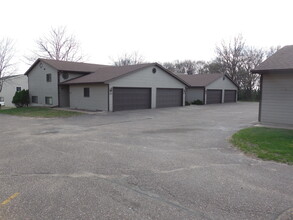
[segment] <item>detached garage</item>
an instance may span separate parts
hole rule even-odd
[[[187,85],[181,78],[166,69],[157,63],[153,63],[149,64],[143,64],[124,66],[110,66],[99,68],[93,73],[87,74],[83,76],[63,82],[62,85],[68,85],[69,87],[70,101],[69,99],[70,108],[77,109],[112,111],[116,111],[140,109],[159,108],[167,107],[184,106],[185,102],[184,92]],[[87,96],[82,96],[81,92],[84,88],[88,88],[88,94],[92,94],[91,90],[100,92]]]
[[[178,75],[181,79],[189,85],[186,91],[186,101],[191,103],[197,100],[201,101],[205,104],[215,104],[224,103],[237,102],[237,98],[238,86],[227,76],[223,74],[204,74],[186,75]]]
[[[274,124],[282,126],[288,126],[293,127],[293,45],[283,47],[253,70],[250,72],[262,75],[261,76],[260,84],[261,90],[261,99],[259,107],[259,121],[264,124]]]

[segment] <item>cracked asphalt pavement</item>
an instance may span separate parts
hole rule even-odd
[[[0,114],[0,219],[151,219],[276,219],[293,217],[288,211],[293,208],[293,166],[258,159],[246,156],[229,144],[229,139],[233,133],[240,129],[251,126],[257,122],[258,103],[240,103],[234,104],[212,105],[105,113],[106,112],[61,119],[24,118]]]

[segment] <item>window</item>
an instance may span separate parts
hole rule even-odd
[[[0,102],[4,102],[4,97],[0,97]]]
[[[32,103],[38,103],[38,96],[32,96],[31,99]]]
[[[46,81],[48,82],[52,82],[52,77],[51,73],[47,74],[46,75]]]
[[[68,79],[69,78],[69,74],[66,72],[65,71],[62,75],[63,79]]]
[[[21,91],[21,87],[16,87],[16,91]]]
[[[49,105],[53,105],[53,102],[52,97],[45,97],[45,104]]]
[[[90,97],[90,89],[88,88],[84,88],[84,97]]]

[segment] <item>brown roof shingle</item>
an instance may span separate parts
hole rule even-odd
[[[273,70],[286,70],[293,69],[293,45],[289,45],[282,48],[275,53],[270,57],[263,62],[258,66],[254,69],[250,71],[253,73],[260,73],[267,72]]]
[[[28,75],[31,70],[40,62],[44,62],[56,69],[60,71],[64,71],[81,72],[86,74],[82,76],[77,78],[72,79],[62,83],[63,84],[72,84],[95,83],[102,83],[119,77],[136,71],[150,66],[155,66],[160,68],[181,82],[186,84],[182,79],[175,74],[166,69],[158,63],[148,63],[132,65],[124,66],[114,66],[94,64],[77,62],[61,61],[55,60],[43,59],[39,58],[26,72],[25,75]]]
[[[213,74],[200,74],[190,75],[182,74],[178,74],[179,77],[184,81],[191,87],[205,87],[218,79],[224,76],[224,74],[215,73]]]
[[[38,58],[34,63],[25,73],[26,76],[37,63],[42,62],[46,63],[56,69],[60,71],[66,71],[79,72],[83,72],[88,73],[93,72],[100,68],[107,67],[107,65],[93,64],[89,63],[77,62],[64,61],[56,60],[46,59]]]
[[[84,76],[67,81],[62,84],[73,84],[92,83],[102,83],[109,80],[120,77],[121,76],[147,67],[155,65],[154,63],[149,63],[145,64],[141,64],[124,66],[109,66],[97,69],[95,72],[88,74]]]

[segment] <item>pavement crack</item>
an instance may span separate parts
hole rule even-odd
[[[112,184],[114,184],[122,187],[132,191],[136,193],[145,198],[146,198],[157,201],[181,210],[184,211],[190,215],[197,218],[204,219],[212,219],[208,217],[204,213],[200,211],[196,211],[183,206],[180,203],[166,199],[157,194],[146,191],[139,188],[139,186],[132,185],[121,183],[121,179],[130,176],[128,175],[111,175],[97,174],[88,172],[68,174],[58,174],[42,172],[43,173],[34,173],[28,174],[30,173],[24,174],[26,173],[18,174],[0,174],[0,178],[19,177],[49,177],[82,178],[94,178],[106,181]]]
[[[67,174],[57,174],[46,172],[41,172],[39,173],[29,173],[11,174],[0,174],[0,178],[3,177],[7,178],[8,177],[43,177],[41,176],[48,177],[58,177],[77,178],[94,178],[107,179],[111,179],[124,178],[129,176],[124,174],[120,175],[111,175],[99,174],[88,172],[77,173]]]
[[[231,166],[232,165],[234,166],[239,165],[243,166],[243,164],[236,163],[230,164],[219,164],[203,165],[194,165],[186,167],[178,168],[170,170],[157,170],[153,171],[153,173],[160,174],[166,174],[176,172],[186,171],[191,170],[204,168],[219,167]],[[247,164],[250,166],[255,166],[260,164],[258,163],[254,163],[256,164]]]
[[[212,219],[208,217],[203,212],[196,210],[196,211],[183,206],[179,203],[178,202],[169,200],[162,197],[157,194],[152,193],[148,191],[145,191],[141,189],[137,186],[133,186],[126,185],[114,180],[107,180],[110,181],[110,182],[128,189],[137,193],[146,198],[147,198],[158,201],[165,204],[181,210],[184,211],[190,215],[196,217],[196,219],[210,219],[208,220]]]

